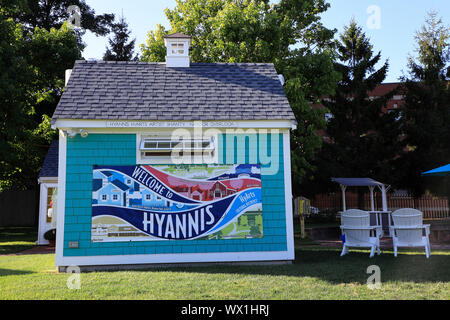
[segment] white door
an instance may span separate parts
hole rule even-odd
[[[38,236],[37,245],[44,245],[50,243],[44,237],[45,232],[51,229],[51,218],[48,217],[48,211],[51,207],[52,196],[53,192],[57,187],[57,183],[46,183],[42,182],[40,186],[40,196],[39,215],[38,232]]]

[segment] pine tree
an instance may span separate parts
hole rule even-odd
[[[409,75],[403,77],[405,92],[405,103],[402,114],[402,121],[407,151],[398,161],[397,167],[402,168],[403,175],[401,181],[402,186],[412,191],[417,195],[421,194],[427,189],[440,194],[448,194],[450,199],[449,179],[435,177],[425,178],[420,173],[450,162],[450,51],[450,28],[443,25],[442,20],[438,17],[436,12],[430,12],[423,27],[416,34],[415,38],[417,42],[417,57],[410,57],[408,65],[409,69]]]
[[[138,60],[138,56],[134,56],[135,39],[128,42],[131,33],[128,29],[128,25],[122,14],[122,16],[119,21],[119,22],[112,24],[111,29],[113,33],[113,37],[108,40],[110,49],[108,46],[102,60],[109,61],[134,61]]]
[[[330,177],[369,177],[389,182],[392,172],[390,164],[401,149],[401,144],[398,138],[399,132],[395,114],[386,112],[385,107],[387,103],[394,95],[394,90],[380,97],[370,97],[369,94],[385,80],[388,69],[388,60],[377,71],[375,67],[381,59],[381,51],[374,55],[372,44],[353,19],[341,35],[337,45],[337,57],[339,61],[335,63],[335,69],[342,74],[342,79],[338,84],[335,94],[323,100],[323,104],[329,111],[328,124],[323,146],[318,155],[316,166],[321,169],[316,174],[314,185],[317,187],[310,190],[316,193],[337,187],[330,182]]]

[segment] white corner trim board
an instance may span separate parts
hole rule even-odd
[[[58,178],[57,219],[57,224],[55,256],[55,265],[60,266],[63,261],[64,234],[65,210],[65,202],[66,170],[67,140],[66,136],[62,130],[59,130],[59,147],[58,170]]]
[[[283,145],[284,167],[285,196],[286,227],[287,247],[287,251],[289,255],[289,260],[294,260],[295,258],[294,240],[293,219],[292,196],[291,168],[290,137],[290,132],[283,132]]]

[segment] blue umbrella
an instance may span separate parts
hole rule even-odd
[[[422,175],[441,176],[450,176],[450,164],[448,164],[441,167],[430,170],[422,173]]]

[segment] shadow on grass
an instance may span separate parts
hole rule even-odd
[[[35,242],[37,238],[37,230],[33,227],[0,227],[0,255],[17,253],[35,246]]]
[[[25,250],[33,248],[36,245],[30,244],[10,244],[4,245],[0,244],[0,255],[12,254],[19,253]]]
[[[0,277],[4,276],[15,275],[22,275],[35,273],[36,272],[25,270],[20,270],[8,269],[0,268]]]
[[[37,231],[35,227],[0,227],[0,242],[16,240],[25,241],[30,240],[36,240],[37,235]]]
[[[450,282],[450,255],[444,255],[434,254],[428,259],[418,251],[407,254],[399,254],[396,259],[391,252],[386,252],[371,259],[368,251],[352,251],[344,257],[340,257],[340,248],[302,248],[296,250],[296,260],[290,265],[216,265],[185,267],[173,267],[146,269],[150,272],[166,271],[181,272],[192,272],[208,274],[230,274],[230,276],[239,274],[248,275],[303,277],[311,277],[326,281],[332,284],[353,283],[366,284],[368,278],[372,273],[367,273],[367,268],[371,265],[380,266],[382,282],[411,282],[415,283],[436,282]]]

